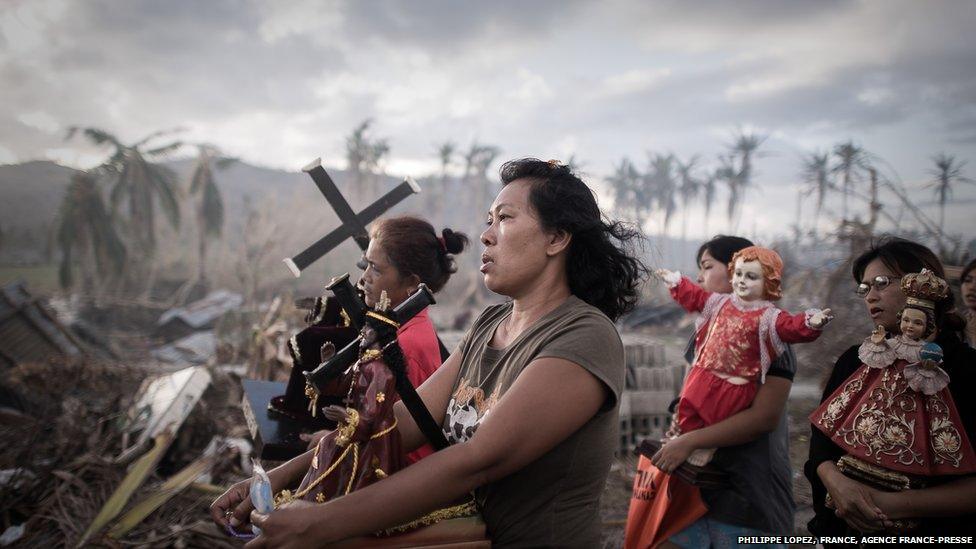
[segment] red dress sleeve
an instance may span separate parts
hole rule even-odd
[[[701,312],[712,293],[705,290],[692,282],[689,278],[682,276],[680,282],[674,287],[670,289],[671,295],[676,302],[689,312]]]
[[[810,342],[816,340],[823,331],[807,326],[807,313],[790,314],[784,311],[777,316],[775,324],[775,328],[779,337],[783,342],[790,343],[797,343]]]

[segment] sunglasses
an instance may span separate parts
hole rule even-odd
[[[863,298],[869,293],[873,286],[879,292],[888,287],[891,283],[901,279],[903,277],[891,277],[883,275],[879,275],[869,282],[862,282],[854,290],[856,295]]]

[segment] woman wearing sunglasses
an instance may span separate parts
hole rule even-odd
[[[815,515],[808,525],[810,532],[822,536],[837,536],[890,530],[896,520],[922,518],[920,527],[911,534],[973,535],[976,530],[976,477],[935,479],[928,488],[895,492],[882,492],[844,476],[835,464],[845,452],[815,427],[811,434],[809,460],[805,463],[805,474],[811,484]],[[944,278],[944,269],[936,255],[925,246],[904,239],[889,237],[874,245],[854,261],[852,271],[857,295],[862,298],[873,324],[883,326],[888,334],[899,333],[899,313],[907,302],[900,286],[901,277],[925,268]],[[949,387],[970,441],[976,434],[976,400],[971,396],[976,384],[976,351],[964,343],[957,334],[964,326],[961,318],[953,312],[953,298],[951,293],[936,305],[936,318],[940,319],[935,340],[944,350],[943,368],[950,377]],[[838,358],[824,390],[822,401],[834,393],[861,364],[856,343]],[[836,510],[825,507],[825,498],[829,492]]]

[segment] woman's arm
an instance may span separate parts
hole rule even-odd
[[[751,406],[715,424],[683,434],[665,444],[652,459],[653,464],[665,472],[671,472],[683,463],[694,450],[702,448],[718,448],[737,445],[749,442],[775,429],[785,408],[792,383],[788,378],[769,376],[759,390]]]
[[[583,368],[572,362],[556,358],[543,358],[534,361],[526,368],[486,417],[470,440],[442,450],[379,482],[322,505],[280,509],[267,516],[253,514],[253,519],[265,533],[247,547],[305,547],[325,544],[349,537],[366,534],[410,520],[446,504],[480,486],[512,474],[538,458],[575,432],[596,414],[607,397],[604,385]]]
[[[967,477],[951,481],[934,487],[896,492],[878,492],[874,499],[878,506],[889,519],[895,520],[904,518],[949,517],[976,513],[976,477]]]

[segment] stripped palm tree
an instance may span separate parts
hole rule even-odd
[[[834,147],[833,153],[836,158],[836,163],[832,169],[832,173],[841,175],[842,203],[842,221],[848,221],[848,197],[855,192],[854,184],[863,179],[863,175],[870,167],[870,155],[861,147],[849,140]]]
[[[638,216],[638,200],[637,191],[640,174],[633,162],[624,157],[614,169],[614,173],[607,178],[607,182],[611,185],[614,199],[614,209],[617,216],[640,223]]]
[[[383,159],[391,151],[387,139],[373,138],[367,135],[373,119],[367,119],[357,126],[346,140],[346,156],[354,187],[352,193],[362,200],[370,201],[376,197],[376,181]]]
[[[751,186],[754,173],[753,164],[753,159],[766,137],[751,133],[740,131],[730,147],[730,153],[733,158],[738,160],[739,169],[735,173],[735,177],[731,179],[729,210],[730,221],[734,219],[733,230],[737,228],[746,191]]]
[[[432,219],[445,224],[453,224],[453,219],[444,219],[444,207],[449,195],[450,183],[450,168],[454,163],[457,147],[454,142],[446,141],[438,146],[436,151],[440,164],[439,175],[429,177],[429,183],[431,190],[427,204]]]
[[[671,154],[660,154],[656,153],[649,155],[649,170],[644,176],[644,191],[656,206],[663,214],[661,221],[662,225],[661,236],[667,236],[669,224],[677,207],[676,197],[677,193],[677,182],[675,176],[675,170],[676,158]]]
[[[936,178],[925,187],[933,189],[938,199],[940,211],[938,224],[940,232],[944,234],[944,216],[946,201],[952,197],[952,186],[958,183],[966,183],[971,184],[976,183],[971,179],[964,176],[962,170],[966,163],[965,161],[957,161],[955,156],[942,153],[932,158],[936,168],[929,172]]]
[[[725,155],[718,155],[719,165],[716,169],[713,178],[715,181],[724,183],[729,188],[729,198],[727,210],[727,216],[731,228],[733,219],[740,199],[739,188],[739,171],[736,167],[734,155],[729,154]]]
[[[807,155],[803,161],[803,167],[801,176],[806,186],[801,192],[805,195],[815,194],[816,198],[816,207],[814,217],[814,234],[816,234],[816,228],[827,193],[836,187],[830,177],[831,173],[830,165],[830,152],[819,153],[815,152]]]
[[[693,173],[697,167],[700,158],[698,155],[694,155],[686,162],[677,161],[677,167],[678,177],[681,183],[677,193],[681,197],[683,218],[682,223],[682,243],[686,239],[687,229],[688,212],[692,203],[698,196],[704,188],[705,182],[701,179],[697,177]]]
[[[457,151],[456,144],[450,141],[448,141],[441,144],[438,148],[438,155],[441,167],[440,170],[440,176],[442,181],[446,181],[449,174],[449,169],[453,162],[454,155]]]
[[[704,207],[703,227],[703,231],[706,237],[710,234],[708,228],[710,217],[711,208],[715,200],[717,189],[716,183],[719,181],[719,169],[716,169],[715,171],[706,176],[702,183],[702,195]]]
[[[77,266],[81,272],[83,291],[90,295],[95,289],[97,277],[103,280],[112,279],[122,273],[127,255],[126,248],[118,234],[93,176],[87,173],[80,172],[73,175],[59,210],[57,232],[57,240],[62,252],[62,257],[59,268],[59,279],[61,287],[67,289],[74,285],[74,270]]]
[[[213,175],[214,169],[224,169],[236,160],[221,156],[219,149],[212,145],[201,143],[198,147],[199,154],[190,181],[190,193],[198,198],[196,209],[198,237],[198,282],[206,281],[206,256],[207,242],[209,238],[220,238],[224,221],[224,206],[221,194]]]
[[[78,132],[97,145],[109,145],[115,149],[109,158],[94,170],[96,174],[107,177],[111,181],[110,200],[113,216],[119,216],[121,203],[127,202],[126,228],[131,241],[147,257],[152,256],[155,249],[157,229],[155,219],[157,202],[172,228],[177,229],[180,223],[179,190],[174,172],[168,168],[151,162],[165,157],[182,147],[182,141],[172,141],[163,145],[147,148],[150,143],[179,129],[155,132],[130,145],[122,144],[116,136],[97,128],[70,127],[67,140]]]
[[[475,140],[463,155],[465,166],[462,182],[466,189],[466,194],[471,201],[464,209],[472,214],[471,219],[480,221],[490,205],[496,190],[489,179],[487,171],[500,153],[500,149],[494,146],[481,144]],[[469,228],[476,232],[478,224]]]

